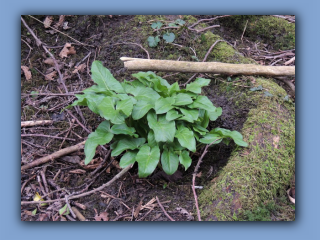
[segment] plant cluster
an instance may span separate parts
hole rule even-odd
[[[110,143],[111,155],[113,157],[123,154],[120,160],[120,166],[123,168],[136,162],[138,163],[138,171],[139,177],[146,177],[152,173],[158,165],[169,175],[173,174],[181,163],[186,170],[191,164],[190,151],[195,152],[203,144],[216,144],[222,141],[228,143],[232,138],[237,145],[246,147],[247,143],[242,140],[242,135],[238,132],[220,128],[216,128],[210,131],[207,128],[210,120],[214,122],[222,113],[222,109],[215,107],[209,99],[201,94],[201,87],[209,85],[210,79],[198,78],[181,90],[177,82],[170,85],[166,80],[151,72],[140,72],[132,75],[136,80],[119,82],[115,79],[108,69],[104,67],[100,61],[94,61],[91,69],[93,81],[97,84],[85,89],[82,95],[75,95],[78,99],[70,106],[87,106],[92,111],[105,119],[88,137],[85,144],[85,164],[89,163],[94,157],[97,146]]]
[[[149,36],[147,40],[148,42],[149,47],[156,47],[160,41],[160,35],[157,31],[157,36]],[[172,43],[175,39],[175,34],[170,32],[167,32],[163,34],[162,37],[166,42],[167,43]],[[184,25],[185,23],[186,22],[181,19],[178,19],[174,21],[176,22],[169,23],[168,26],[171,27],[180,27]],[[163,26],[163,23],[159,21],[157,22],[152,23],[151,27],[156,30],[158,30]]]

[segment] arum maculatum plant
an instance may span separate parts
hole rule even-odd
[[[139,177],[143,178],[153,173],[158,165],[169,175],[173,174],[181,163],[186,171],[192,163],[190,152],[195,152],[202,144],[217,144],[224,140],[227,144],[232,138],[237,145],[246,147],[247,143],[243,141],[242,135],[238,132],[220,128],[216,128],[211,131],[207,130],[210,121],[215,121],[222,113],[222,109],[215,107],[209,99],[201,94],[201,87],[209,85],[210,79],[198,78],[181,90],[177,82],[171,85],[164,79],[151,72],[141,72],[131,75],[137,80],[119,82],[113,76],[108,69],[104,67],[100,61],[94,61],[91,69],[93,81],[97,84],[85,89],[82,95],[76,95],[77,99],[71,106],[87,106],[92,111],[105,119],[88,137],[84,148],[85,156],[85,164],[90,163],[94,156],[97,146],[110,143],[111,153],[113,157],[122,155],[120,161],[120,166],[123,168],[137,161]]]

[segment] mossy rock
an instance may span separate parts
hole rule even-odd
[[[285,201],[286,191],[295,172],[295,112],[293,103],[285,101],[286,92],[271,79],[261,78],[256,78],[256,84],[261,86],[269,92],[273,96],[267,96],[261,91],[247,91],[245,98],[233,99],[251,107],[253,101],[256,106],[249,111],[248,116],[241,131],[245,141],[249,143],[249,148],[238,148],[233,151],[226,165],[212,183],[206,186],[199,196],[199,205],[201,212],[202,220],[226,221],[239,220],[271,220],[270,214],[268,215],[272,210],[276,211],[277,201]],[[254,214],[261,213],[263,209],[268,217],[257,216],[255,219]]]

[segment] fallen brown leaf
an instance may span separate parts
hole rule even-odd
[[[84,64],[80,64],[79,66],[75,66],[75,70],[71,73],[83,72],[86,67],[86,65]]]
[[[202,172],[198,172],[200,173],[196,174],[197,175],[195,176],[200,178],[202,176]]]
[[[65,18],[65,15],[60,15],[59,20],[54,26],[55,28],[59,28],[63,23]]]
[[[49,28],[53,20],[53,17],[51,16],[47,16],[44,21],[43,24],[44,22],[44,27],[47,28]]]
[[[57,73],[58,72],[54,71],[50,73],[45,75],[45,80],[52,80],[50,81],[54,80],[54,76],[55,77]]]
[[[64,47],[61,51],[59,55],[62,58],[67,57],[69,55],[76,54],[76,52],[73,46],[72,47],[70,43],[66,43]]]
[[[44,60],[44,64],[45,62],[46,64],[54,66],[54,64],[55,64],[53,59],[51,58],[46,58],[48,59]]]
[[[21,66],[21,68],[23,71],[26,78],[26,80],[30,80],[32,76],[30,71],[28,67],[26,66]]]

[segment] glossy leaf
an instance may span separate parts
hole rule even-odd
[[[191,104],[193,101],[191,97],[187,94],[183,93],[180,93],[178,94],[174,97],[175,101],[173,105],[178,106]]]
[[[182,150],[179,156],[179,159],[180,163],[184,166],[185,170],[186,171],[190,166],[192,162],[192,160],[189,155],[189,152],[185,150],[183,152]]]
[[[159,114],[166,113],[174,107],[173,105],[172,105],[175,101],[173,97],[168,97],[166,98],[162,98],[158,99],[155,103],[155,108],[156,114]]]
[[[216,142],[213,144],[217,144],[221,142],[222,141],[222,137],[218,134],[213,134],[209,133],[207,134],[202,138],[199,140],[201,143],[207,144],[210,144],[214,142]]]
[[[191,131],[187,128],[183,126],[181,126],[176,132],[175,136],[178,140],[181,145],[182,146],[188,149],[193,152],[197,151],[196,150],[196,142],[193,133],[193,131]]]
[[[136,156],[136,160],[138,163],[138,173],[140,178],[142,178],[146,177],[152,173],[154,171],[158,164],[160,159],[160,150],[158,146],[153,147],[151,148],[147,145],[143,145],[140,149]]]
[[[144,144],[146,139],[144,138],[125,138],[120,140],[119,140],[115,148],[112,150],[111,154],[112,158],[113,156],[117,156],[123,152],[123,151],[128,149],[133,150],[138,148],[143,144]]]
[[[112,126],[111,131],[114,134],[123,134],[133,136],[135,133],[135,128],[131,127],[128,127],[126,123],[122,123],[124,124],[117,124]]]
[[[179,163],[179,156],[172,151],[165,148],[161,156],[161,161],[162,167],[166,174],[171,175],[177,171]]]
[[[182,115],[178,113],[179,112],[173,109],[169,111],[168,111],[166,115],[166,119],[167,121],[171,121],[176,119],[182,116]]]
[[[196,119],[197,121],[197,119],[199,115],[199,110],[195,110],[191,109],[188,110],[183,108],[180,108],[180,110],[184,116],[179,118],[179,120],[183,120],[193,123]]]
[[[143,100],[139,100],[136,105],[134,105],[132,112],[132,118],[135,120],[142,119],[140,118],[144,117],[149,110],[154,107],[154,104],[151,104],[150,102]]]
[[[124,154],[120,160],[119,165],[122,168],[124,168],[130,165],[131,164],[133,164],[136,160],[136,156],[138,152],[138,150],[130,151],[130,150],[128,151]]]
[[[187,90],[197,94],[201,94],[201,88],[204,86],[208,86],[210,82],[210,79],[199,78],[198,77],[195,81],[189,84],[187,84],[186,89]]]
[[[191,104],[187,106],[190,108],[198,108],[206,110],[209,112],[213,112],[217,109],[216,108],[210,100],[205,96],[198,96],[194,102]]]
[[[155,140],[158,142],[168,142],[166,141],[172,142],[176,131],[175,126],[175,122],[173,121],[168,121],[166,120],[166,116],[164,115],[159,116],[159,118],[157,121],[157,115],[153,112],[149,112],[147,116],[149,127],[154,130]]]
[[[121,84],[116,80],[108,69],[103,66],[102,62],[98,61],[94,61],[92,64],[91,71],[92,75],[91,76],[93,81],[99,85],[99,87],[104,88],[107,90],[116,91],[114,92],[120,93],[124,93],[124,90]]]

